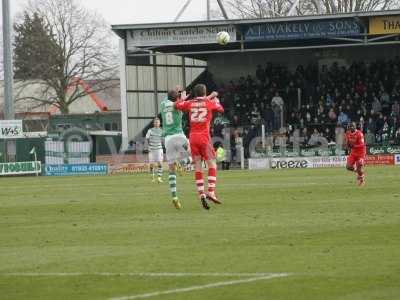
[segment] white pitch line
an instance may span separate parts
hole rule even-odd
[[[156,273],[148,272],[133,272],[123,273],[101,272],[85,273],[79,272],[65,273],[67,272],[59,273],[38,273],[22,272],[20,273],[0,273],[0,276],[5,277],[9,276],[10,277],[68,277],[91,276],[102,276],[109,277],[116,276],[149,277],[262,277],[274,275],[279,275],[282,273],[189,273],[181,272],[177,273],[167,272]]]
[[[141,299],[171,294],[181,293],[212,288],[248,283],[257,281],[290,276],[290,274],[286,273],[275,273],[277,274],[272,274],[265,276],[248,278],[244,279],[229,281],[218,282],[204,285],[190,286],[190,287],[174,289],[170,290],[158,291],[149,293],[133,295],[129,296],[118,297],[109,299],[110,300],[128,300]]]

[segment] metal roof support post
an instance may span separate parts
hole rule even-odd
[[[240,46],[241,52],[244,52],[245,48],[245,43],[243,30],[241,30],[240,33]]]
[[[229,18],[226,11],[224,6],[222,2],[222,0],[217,0],[217,2],[223,15],[226,20],[230,19]]]
[[[192,0],[187,0],[186,2],[178,13],[174,20],[174,22],[178,22],[183,13],[185,12],[187,8],[190,4]]]
[[[400,35],[398,34],[391,34],[387,35],[371,38],[368,39],[368,42],[375,42],[375,41],[387,39],[392,38]]]
[[[294,1],[294,2],[288,12],[287,16],[292,16],[294,13],[296,8],[299,4],[299,0],[298,0]]]
[[[362,43],[363,41],[363,39],[350,38],[340,37],[330,37],[326,39],[332,40],[343,41],[354,42],[358,42]]]
[[[13,68],[12,51],[11,32],[12,28],[11,24],[10,5],[10,0],[2,0],[3,28],[3,50],[4,78],[4,118],[7,120],[13,120],[15,116],[13,94]],[[6,140],[5,145],[5,161],[16,161],[16,140]]]
[[[210,0],[206,0],[207,2],[207,21],[210,21],[211,19],[211,11]]]
[[[11,29],[10,0],[2,0],[3,26],[3,45],[4,54],[3,52],[4,69],[4,116],[7,121],[7,119],[11,120],[15,118],[14,113],[13,90],[13,72],[12,68],[13,62],[12,63]]]
[[[155,112],[155,116],[158,116],[159,112],[158,90],[158,78],[157,61],[157,57],[158,57],[156,52],[152,52],[156,54],[156,55],[151,57],[150,56],[153,69],[153,77],[154,75],[153,82],[153,92],[154,98]]]

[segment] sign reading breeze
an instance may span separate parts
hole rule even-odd
[[[22,120],[0,120],[0,139],[10,139],[23,137],[23,131]]]

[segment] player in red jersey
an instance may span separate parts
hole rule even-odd
[[[364,139],[364,135],[362,131],[357,128],[356,124],[353,122],[348,125],[348,130],[346,133],[346,140],[347,146],[351,151],[347,158],[347,164],[346,168],[350,171],[357,173],[357,182],[359,186],[363,186],[365,183],[365,176],[364,169],[366,153],[366,147]]]
[[[218,112],[222,113],[224,110],[214,92],[208,97],[206,97],[206,86],[202,84],[197,84],[194,89],[194,94],[195,98],[192,100],[175,102],[176,109],[184,111],[189,113],[190,129],[190,133],[189,138],[191,151],[195,166],[195,179],[200,200],[204,208],[208,210],[210,208],[206,200],[206,198],[217,204],[221,204],[216,195],[215,194],[217,175],[217,166],[215,158],[215,153],[210,134],[210,124],[213,116],[213,112]],[[208,193],[205,194],[202,165],[202,160],[206,161],[208,168]]]

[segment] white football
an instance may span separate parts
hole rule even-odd
[[[230,40],[230,36],[228,32],[224,31],[222,31],[217,34],[217,41],[220,45],[224,45],[228,44]]]

